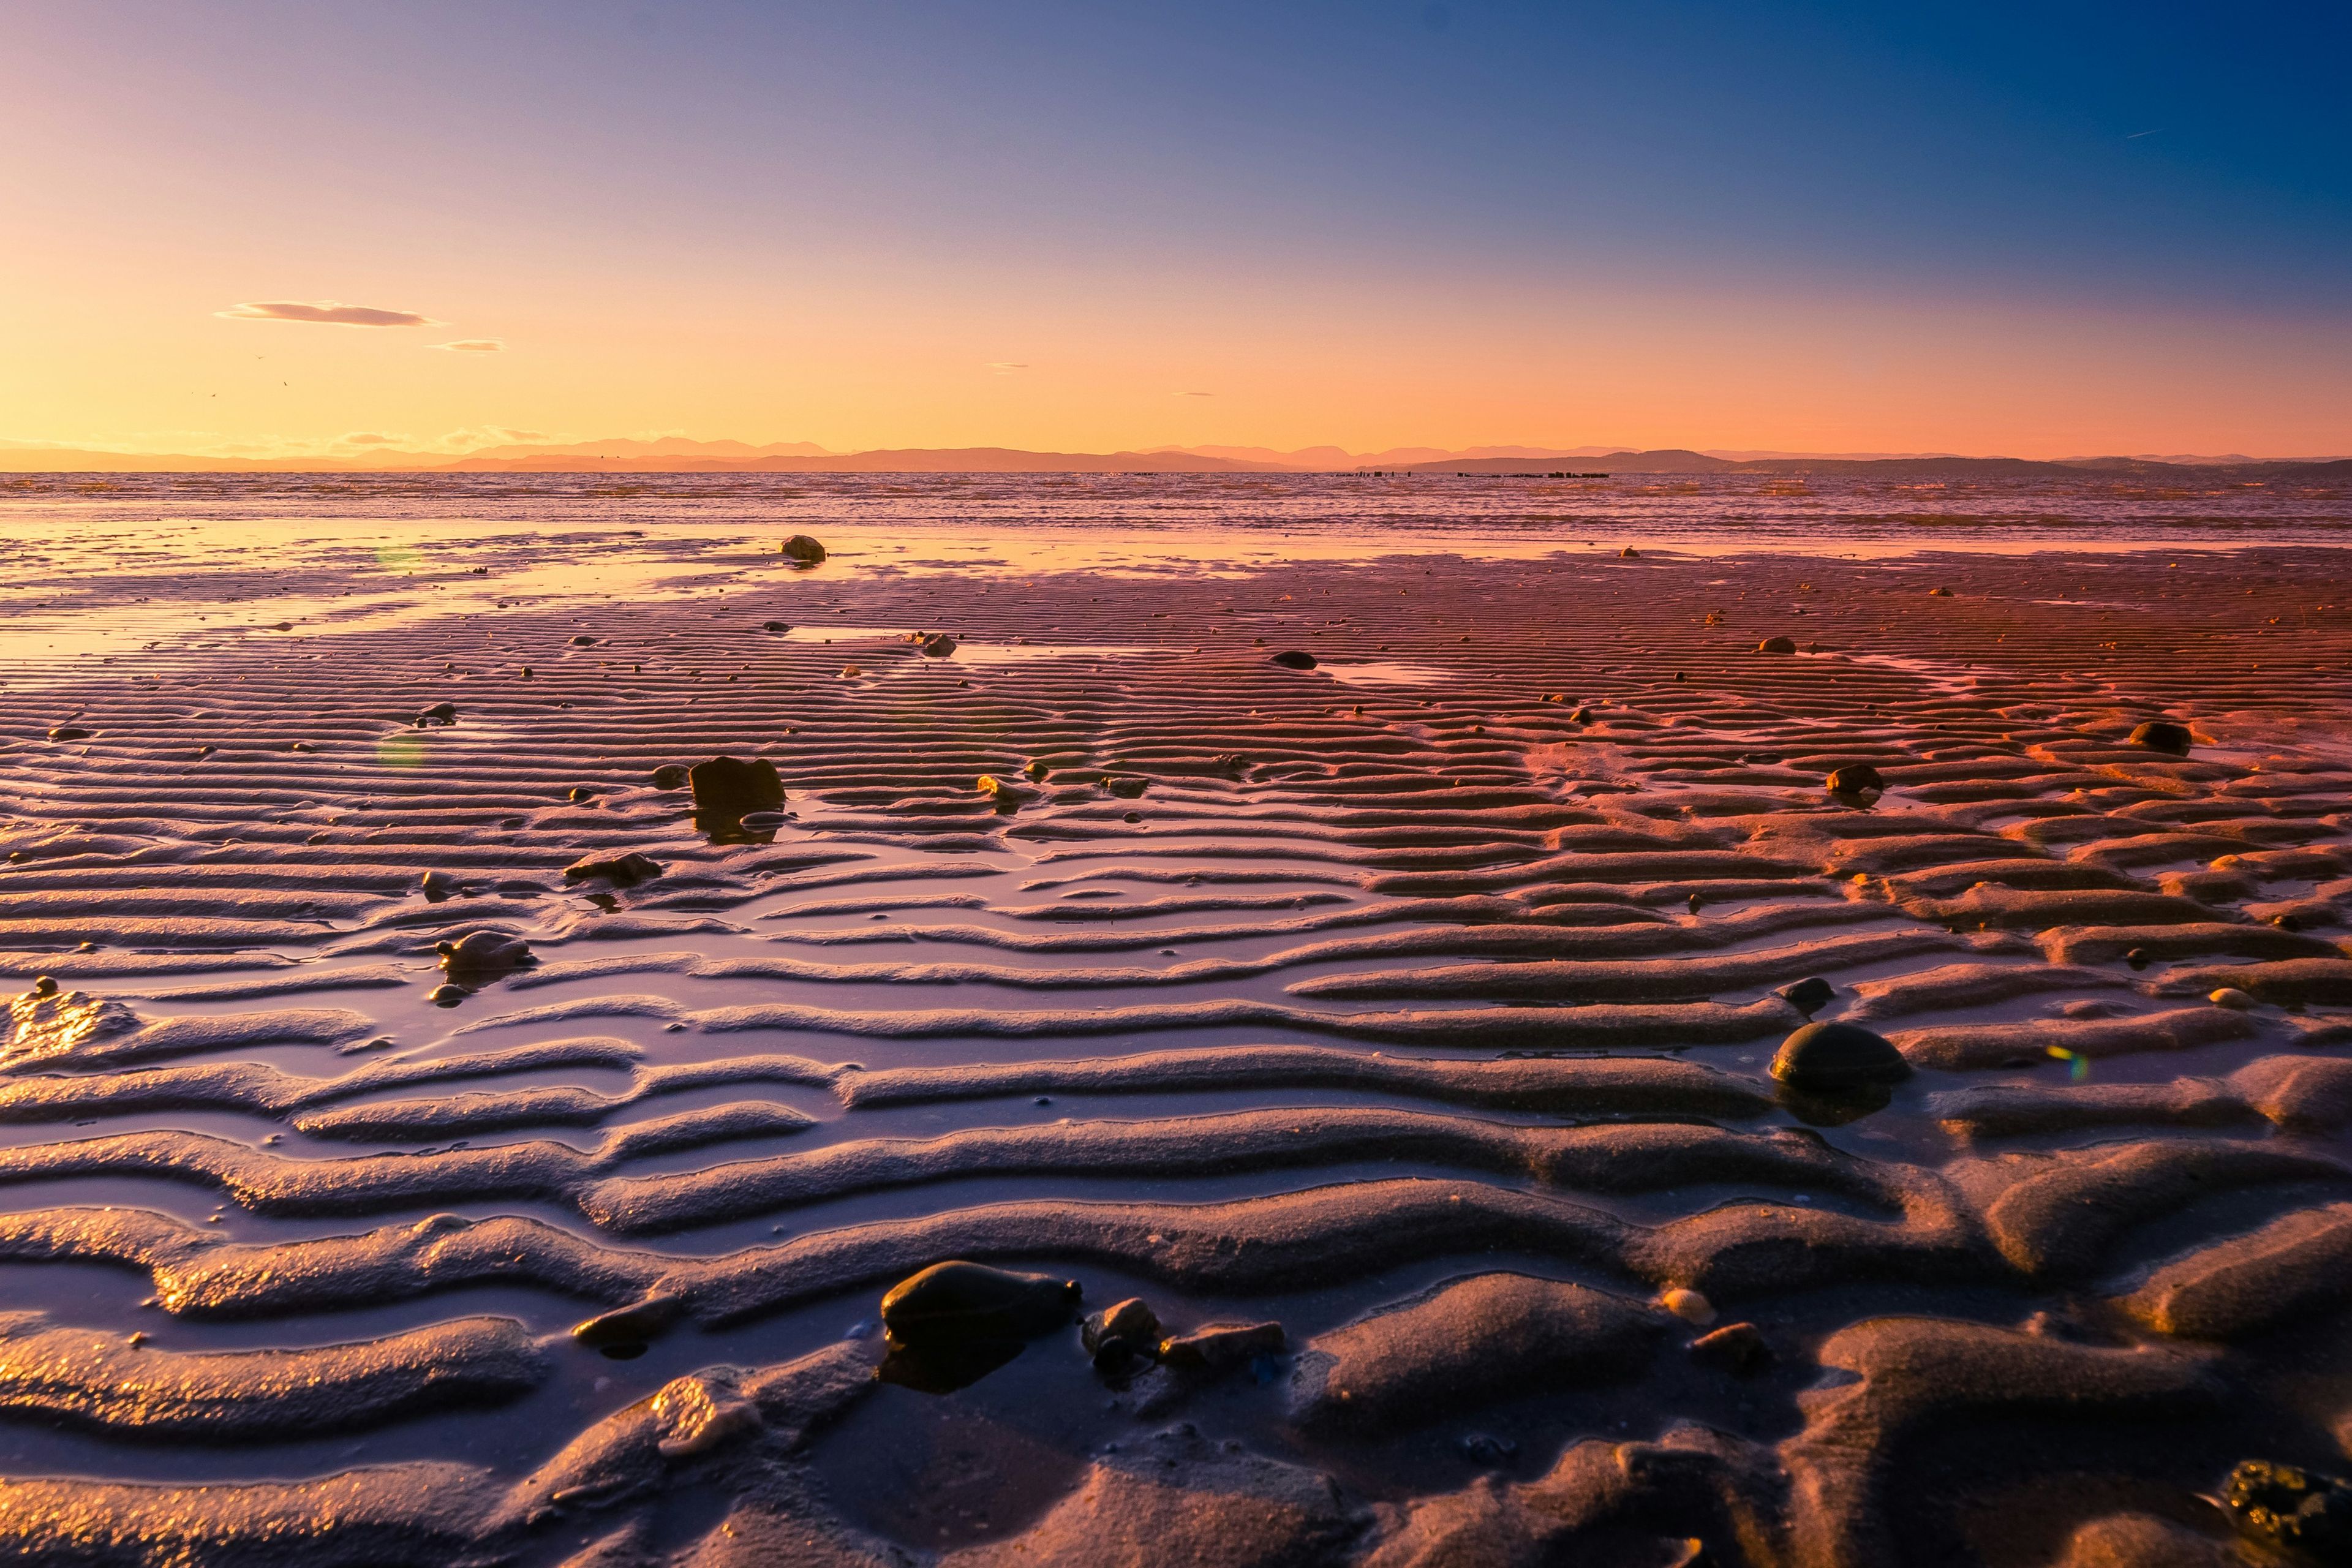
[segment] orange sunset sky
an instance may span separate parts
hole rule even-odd
[[[278,457],[669,434],[862,447],[993,446],[1095,452],[1181,444],[1454,447],[1502,443],[2068,456],[2108,452],[2312,456],[2352,451],[2352,214],[2345,95],[2284,60],[2187,11],[2152,10],[2131,38],[2042,24],[2028,61],[2004,45],[1999,11],[1895,21],[1864,10],[1680,7],[1600,11],[1411,5],[1321,9],[944,8],[56,6],[0,9],[0,438],[19,446]],[[351,325],[252,306],[358,307],[387,323]]]

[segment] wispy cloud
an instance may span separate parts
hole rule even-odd
[[[383,446],[398,444],[404,438],[392,435],[371,432],[351,433],[340,438],[341,444],[354,446]]]
[[[445,324],[415,312],[341,304],[334,301],[302,302],[271,301],[243,303],[215,313],[222,318],[239,320],[261,320],[362,327],[395,328]]]
[[[2126,134],[2123,139],[2129,140],[2139,139],[2159,133],[2161,128],[2148,130]]]
[[[475,339],[457,341],[432,345],[440,350],[474,353],[502,352],[505,346],[501,340]]]
[[[1008,375],[1030,368],[1026,363],[1001,362],[989,362],[988,367],[998,375]]]
[[[1182,397],[1212,397],[1216,395],[1211,392],[1202,391],[1181,391],[1172,395]]]

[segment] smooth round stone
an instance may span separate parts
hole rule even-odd
[[[952,1260],[931,1266],[898,1283],[883,1298],[879,1315],[891,1337],[900,1341],[1036,1337],[1069,1322],[1082,1294],[1078,1283],[1045,1275],[1016,1272],[961,1260]]]
[[[1835,991],[1829,982],[1819,976],[1810,976],[1780,989],[1778,994],[1793,1006],[1809,1016],[1834,998]]]
[[[796,534],[786,539],[781,546],[780,553],[787,561],[812,565],[826,560],[826,551],[821,542],[805,534]]]
[[[1900,1052],[1883,1036],[1852,1024],[1822,1021],[1804,1026],[1789,1036],[1776,1054],[1771,1069],[1773,1077],[1798,1089],[1833,1092],[1892,1084],[1908,1077],[1913,1069]]]
[[[1775,636],[1760,641],[1756,651],[1769,654],[1793,654],[1796,650],[1796,646],[1792,639],[1785,636]]]
[[[1312,654],[1298,650],[1286,650],[1271,656],[1270,662],[1286,668],[1307,670],[1317,668],[1318,661]]]

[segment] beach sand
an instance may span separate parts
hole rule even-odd
[[[767,536],[688,571],[635,536],[475,537],[417,563],[255,549],[191,571],[159,528],[152,564],[73,577],[73,627],[26,618],[52,584],[19,563],[0,739],[0,963],[14,995],[0,1064],[0,1555],[34,1563],[362,1563],[2134,1564],[2233,1563],[2224,1478],[2250,1458],[2340,1470],[2352,1429],[2351,556],[2318,548],[1823,557],[1606,547],[1074,570],[1043,558],[792,568]],[[877,1378],[883,1292],[957,1258],[1079,1283],[1078,1312],[948,1393]],[[1841,1094],[1777,1081],[1774,1051],[1811,1016],[1890,1040],[1908,1076]],[[748,824],[706,813],[655,771],[724,756],[772,762],[787,800]],[[1179,1342],[1208,1325],[1280,1326],[1096,1369],[1075,1319],[1136,1296]],[[529,955],[445,972],[435,945],[488,931]],[[346,589],[398,569],[409,609],[340,608]],[[1828,775],[1867,763],[1884,789],[1832,797]],[[2129,738],[2150,721],[2187,727],[2186,753]],[[1779,993],[1815,976],[1832,992],[1808,1012]]]

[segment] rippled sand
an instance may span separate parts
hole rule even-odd
[[[2352,586],[2335,550],[1833,558],[1535,548],[1180,563],[932,558],[873,537],[803,573],[758,538],[465,530],[409,558],[348,533],[246,551],[169,524],[109,534],[107,571],[60,569],[76,617],[12,628],[0,745],[0,963],[15,990],[0,1066],[0,1556],[67,1563],[1627,1563],[1795,1564],[2230,1563],[2227,1520],[2200,1498],[2248,1457],[2339,1468],[2352,1431],[2352,965],[2343,915],[2352,890]],[[926,1265],[957,1257],[1078,1280],[1087,1311],[1140,1295],[1167,1332],[1276,1323],[1240,1352],[1097,1373],[1069,1328],[946,1394],[876,1379],[881,1293]],[[1880,1103],[1792,1096],[1768,1071],[1809,975],[1917,1069]],[[704,821],[654,770],[725,754],[773,761],[790,797],[771,826]],[[435,943],[482,930],[522,939],[537,961],[440,998]],[[1888,786],[1873,804],[1831,799],[1825,775],[1866,762]],[[660,866],[635,882],[565,868],[631,851]],[[2187,757],[2126,741],[2167,717],[2195,731]]]

